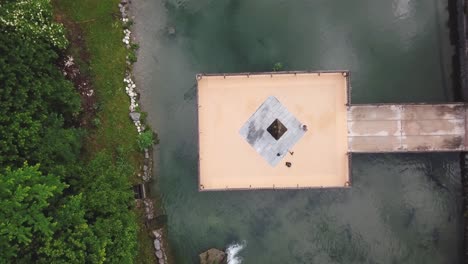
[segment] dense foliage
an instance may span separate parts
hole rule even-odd
[[[99,153],[89,162],[82,161],[80,154],[85,130],[75,127],[80,108],[80,97],[70,82],[66,80],[57,65],[59,54],[67,44],[62,25],[54,23],[49,0],[0,0],[0,79],[0,263],[132,263],[135,257],[137,224],[133,210],[133,199],[129,177],[132,173],[132,168],[112,150],[106,150]]]
[[[46,42],[58,48],[64,48],[67,46],[68,42],[64,35],[64,29],[62,25],[53,22],[50,1],[48,0],[2,0],[0,3],[0,22],[4,28],[11,32],[16,32],[20,33],[21,38],[41,42]]]
[[[0,219],[3,219],[0,223],[0,246],[2,249],[1,256],[5,259],[10,259],[17,256],[20,251],[26,251],[31,245],[33,238],[51,236],[55,225],[53,217],[48,216],[51,200],[64,189],[65,185],[52,175],[43,175],[38,171],[38,167],[27,167],[13,171],[8,168],[4,174],[0,176]]]
[[[49,133],[62,134],[64,120],[73,120],[79,111],[80,101],[71,83],[65,80],[60,72],[54,64],[58,56],[49,43],[31,40],[27,38],[23,39],[20,33],[7,31],[5,27],[0,26],[0,55],[0,135],[0,166],[20,166],[26,160],[36,163],[42,161],[44,156],[38,155],[51,150],[40,149],[45,146],[41,142],[44,137],[50,137]],[[76,136],[70,135],[69,142],[61,142],[66,149],[68,144],[76,145]],[[75,130],[71,130],[75,134],[79,133]]]

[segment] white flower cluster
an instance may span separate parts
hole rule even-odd
[[[74,64],[74,58],[71,56],[67,56],[67,58],[65,62],[65,67],[68,67],[66,68],[73,66]]]
[[[127,69],[126,76],[124,79],[126,93],[130,98],[130,105],[129,110],[131,114],[136,112],[137,108],[139,105],[137,101],[137,97],[136,86],[132,78],[131,71]],[[122,18],[122,25],[127,26],[129,22],[127,12],[127,2],[124,0],[122,0],[120,4],[119,3],[119,8],[121,12]],[[131,31],[128,29],[124,29],[123,32],[124,34],[123,43],[126,44],[127,49],[130,49],[131,39]],[[137,130],[140,135],[145,129],[144,125],[141,124],[141,122],[138,117],[137,119],[132,119]],[[127,55],[127,64],[129,64],[128,59]]]
[[[131,31],[127,29],[125,29],[124,32],[124,37],[122,41],[124,42],[122,43],[125,43],[128,49],[130,46],[130,41]]]
[[[0,6],[0,24],[6,26],[11,30],[21,33],[28,38],[37,39],[41,38],[51,42],[51,44],[61,49],[65,48],[68,44],[68,40],[66,39],[63,26],[60,24],[53,22],[53,18],[50,0],[21,0],[17,1],[12,1]]]
[[[135,90],[136,86],[129,73],[127,71],[127,77],[123,79],[126,87],[125,89],[127,94],[130,98],[130,106],[129,108],[130,112],[135,112],[135,111],[138,106],[137,98],[137,94]],[[144,131],[144,127],[139,120],[135,120],[134,123],[136,127],[139,134]]]
[[[128,1],[124,0],[119,4],[119,8],[121,13],[122,19],[122,23],[124,27],[128,26],[130,21],[128,17],[127,2]],[[131,38],[131,32],[128,28],[124,29],[124,38],[122,39],[123,43],[125,43],[128,49],[130,47],[130,43],[131,41],[130,36]]]
[[[128,77],[124,78],[124,83],[126,83],[126,87],[125,89],[128,96],[130,97],[131,103],[129,110],[133,112],[135,111],[136,107],[138,107],[138,103],[136,101],[137,94],[135,91],[136,86],[132,79],[130,78],[132,77],[127,74],[127,76]]]

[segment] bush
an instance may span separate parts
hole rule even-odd
[[[137,60],[137,56],[136,52],[139,48],[139,45],[135,43],[131,43],[130,46],[130,50],[128,55],[127,56],[127,60],[132,64],[136,62]]]
[[[136,52],[132,50],[131,49],[127,57],[128,61],[132,64],[136,62],[137,60]]]
[[[153,135],[153,132],[149,130],[148,130],[146,131],[145,131],[138,136],[138,145],[140,149],[142,151],[149,148],[155,143]]]
[[[101,120],[97,117],[95,117],[92,121],[92,123],[95,128],[99,128],[101,124]]]
[[[139,44],[136,43],[132,43],[130,46],[131,50],[135,51],[139,49]]]

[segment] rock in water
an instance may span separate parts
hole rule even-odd
[[[133,119],[131,120],[135,122],[140,120],[141,114],[137,112],[132,112],[128,115],[130,115],[130,118]]]
[[[163,255],[162,256],[162,251],[161,250],[157,250],[156,253],[156,255],[158,259],[162,259]]]
[[[168,27],[167,31],[168,29],[168,34],[172,36],[175,35],[176,31],[174,27]]]
[[[220,250],[213,248],[206,251],[199,255],[201,264],[226,264],[227,262],[226,253]]]

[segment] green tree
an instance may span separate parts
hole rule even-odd
[[[68,123],[63,123],[63,129],[71,125],[80,108],[80,99],[71,83],[65,80],[62,74],[55,65],[58,56],[49,43],[31,40],[16,32],[10,32],[0,25],[0,74],[0,168],[10,167],[21,167],[26,160],[31,164],[39,163],[42,157],[34,156],[50,126],[57,125],[57,121],[51,120],[51,115],[56,115],[57,120],[68,120]]]
[[[58,224],[48,215],[52,209],[51,203],[62,191],[66,187],[55,175],[42,175],[37,166],[32,167],[28,166],[23,166],[25,167],[15,170],[7,168],[5,173],[0,175],[0,249],[0,259],[9,260],[13,259],[21,252],[27,253],[29,248],[34,245],[33,241],[50,238],[53,235],[54,227]]]
[[[68,197],[65,202],[58,210],[54,217],[57,222],[55,229],[54,235],[46,238],[42,246],[38,250],[40,262],[49,263],[103,263],[105,259],[105,244],[93,233],[92,226],[89,225],[85,217],[85,211],[81,194]]]
[[[30,155],[30,160],[40,162],[42,171],[50,172],[51,171],[60,175],[61,177],[62,173],[57,172],[56,167],[65,167],[77,162],[76,161],[80,154],[82,137],[84,133],[81,129],[73,128],[64,128],[64,118],[56,114],[51,114],[44,123],[45,126],[42,131],[41,143],[37,146],[37,150]]]
[[[137,227],[136,218],[132,210],[134,203],[133,193],[131,189],[131,185],[128,179],[132,172],[132,167],[125,163],[120,162],[114,163],[111,155],[103,152],[98,154],[95,159],[90,162],[83,173],[82,186],[83,199],[86,206],[86,216],[94,231],[99,240],[105,245],[106,259],[106,263],[132,263],[136,253],[136,247]]]

